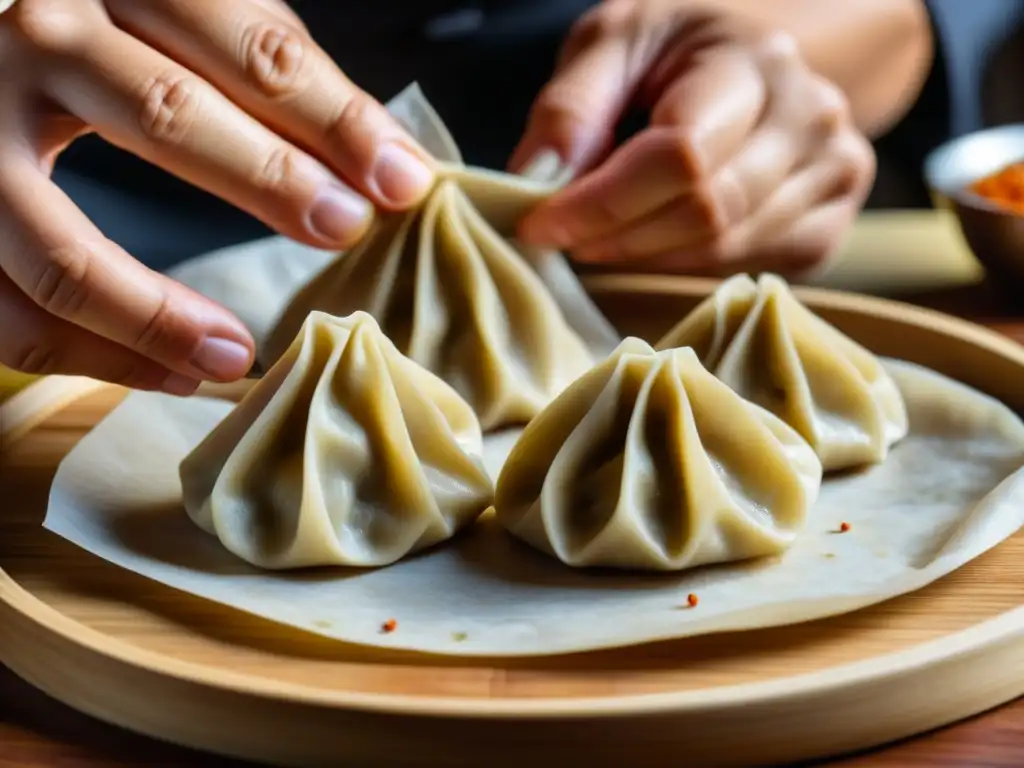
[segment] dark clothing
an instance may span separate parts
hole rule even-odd
[[[559,46],[573,21],[598,0],[484,0],[463,4],[442,0],[346,2],[342,0],[295,0],[292,4],[305,20],[316,39],[356,83],[384,102],[415,79],[446,122],[470,163],[502,168],[522,132],[530,104],[550,75]],[[908,207],[929,205],[919,174],[924,153],[948,137],[989,123],[1013,120],[1006,99],[1024,100],[1019,84],[1024,68],[988,86],[997,103],[994,111],[984,109],[981,84],[987,82],[988,64],[1024,27],[1024,0],[930,0],[940,52],[920,100],[900,126],[877,142],[880,174],[869,206]],[[264,226],[242,212],[91,136],[76,143],[61,158],[54,177],[103,231],[148,265],[160,269],[208,250],[270,234]]]
[[[889,134],[875,142],[878,159],[878,176],[867,207],[928,207],[930,202],[921,173],[924,158],[930,151],[948,139],[989,126],[1024,121],[1024,91],[1020,86],[1024,71],[1024,0],[926,0],[936,43],[935,61],[923,90],[911,111]]]

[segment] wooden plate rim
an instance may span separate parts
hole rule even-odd
[[[924,671],[1024,636],[1024,605],[963,630],[894,652],[818,671],[766,681],[684,691],[614,696],[530,699],[481,699],[325,690],[222,670],[139,648],[73,620],[35,597],[0,567],[0,603],[67,642],[118,663],[220,691],[321,707],[397,715],[456,717],[461,719],[558,718],[646,715],[708,711],[833,694],[894,675]],[[1024,369],[1024,348],[983,326],[948,315],[896,301],[826,289],[797,287],[794,292],[811,307],[829,307],[922,327],[959,338],[1003,356]],[[20,414],[13,437],[20,437],[68,404],[106,385],[74,377],[43,379],[28,386],[3,405],[4,410],[33,405],[41,415],[25,428],[33,414]],[[715,279],[636,275],[586,277],[585,282],[591,292],[705,296],[721,282]]]

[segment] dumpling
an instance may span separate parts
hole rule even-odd
[[[179,466],[185,507],[192,520],[240,558],[268,570],[332,565],[382,566],[449,538],[491,507],[494,486],[482,462],[482,432],[473,410],[450,386],[399,353],[368,313],[357,313],[341,319],[314,311],[277,364]]]
[[[772,414],[744,400],[704,369],[691,349],[656,351],[644,341],[628,337],[613,354],[564,391],[526,427],[512,450],[497,480],[495,506],[498,521],[516,537],[572,566],[668,571],[782,553],[793,543],[819,493],[822,469],[813,451],[799,435]]]
[[[484,430],[528,421],[558,393],[616,347],[620,337],[593,304],[561,254],[532,252],[513,240],[516,223],[532,207],[555,190],[564,174],[550,158],[541,157],[526,177],[465,167],[448,132],[416,90],[390,106],[443,162],[436,185],[419,209],[403,214],[380,214],[366,237],[351,251],[338,257],[293,296],[262,347],[261,362],[271,364],[289,344],[311,309],[342,316],[358,310],[371,313],[400,351],[453,386],[476,410]]]
[[[884,461],[892,445],[908,434],[908,418],[901,392],[876,357],[799,303],[783,279],[766,273],[755,282],[747,274],[730,278],[656,344],[657,348],[693,347],[705,367],[743,397],[771,411],[800,433],[813,446],[826,471],[856,467]]]

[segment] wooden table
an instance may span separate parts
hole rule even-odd
[[[206,756],[120,730],[75,712],[28,686],[0,665],[0,765],[13,768],[35,768],[73,766],[128,766],[153,765],[239,768],[251,764]],[[909,767],[914,766],[1024,766],[1024,698],[962,723],[871,752],[830,762],[837,766]],[[893,282],[900,290],[874,290],[970,319],[989,326],[1024,343],[1024,288],[1020,303],[986,283],[969,285],[972,268],[959,253],[935,250],[932,242],[948,242],[946,224],[932,221],[908,236],[908,249],[944,264],[945,273],[926,276],[923,283],[919,281],[918,266],[908,266],[911,251],[899,267],[900,275]],[[877,279],[872,270],[856,269],[842,272],[840,286],[870,291]],[[860,247],[877,254],[875,244],[879,235],[868,226],[855,235]],[[921,285],[932,287],[958,284],[962,286],[920,292]],[[916,285],[918,289],[911,295],[899,295]],[[882,232],[888,247],[892,240]]]

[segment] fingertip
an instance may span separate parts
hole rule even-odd
[[[371,173],[371,186],[382,204],[392,208],[405,209],[415,206],[423,200],[432,188],[435,180],[435,170],[425,158],[402,142],[394,141],[381,147],[377,154]]]
[[[556,150],[546,147],[544,142],[537,140],[528,132],[516,147],[509,160],[507,170],[512,173],[520,174],[525,172],[538,156],[553,153],[561,158],[561,154]]]
[[[254,351],[251,345],[235,339],[208,335],[194,351],[190,362],[199,371],[212,380],[222,382],[235,381],[245,376],[251,368],[254,358]]]
[[[187,302],[188,306],[187,310],[196,330],[192,340],[193,347],[203,336],[208,335],[232,339],[251,350],[255,350],[255,340],[246,325],[230,309],[188,286],[161,275],[169,284],[167,289],[176,294],[175,300]]]
[[[253,364],[256,345],[252,335],[241,320],[226,308],[189,288],[180,286],[191,305],[187,311],[191,316],[187,346],[183,347],[184,354],[175,354],[173,361],[165,359],[161,361],[167,368],[193,380],[209,380],[223,382],[235,381],[245,376]]]
[[[307,225],[310,232],[324,244],[342,249],[347,248],[359,241],[368,229],[375,213],[372,204],[365,198],[339,182],[327,185],[318,193],[307,214]]]

